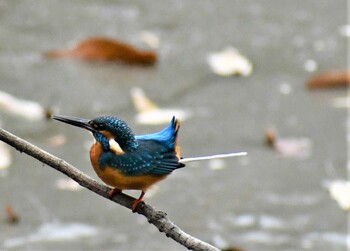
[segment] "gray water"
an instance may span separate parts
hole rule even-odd
[[[194,117],[182,123],[179,139],[184,157],[235,151],[247,151],[249,156],[225,160],[219,164],[225,168],[217,169],[210,168],[214,163],[189,164],[160,183],[146,202],[167,213],[171,220],[189,234],[222,248],[232,246],[240,247],[245,250],[346,250],[347,226],[348,216],[330,196],[325,187],[325,182],[338,178],[347,179],[346,109],[336,108],[331,105],[335,98],[346,96],[346,90],[308,91],[303,84],[313,73],[305,68],[305,62],[317,62],[316,72],[332,69],[345,69],[348,40],[340,31],[346,23],[347,5],[345,0],[291,1],[282,0],[170,1],[22,1],[1,0],[0,5],[0,89],[22,99],[34,100],[60,114],[89,118],[105,114],[115,115],[126,121],[137,134],[156,132],[164,126],[140,126],[133,120],[136,113],[128,94],[133,85],[143,88],[152,100],[165,107],[178,107],[193,110]],[[58,190],[55,182],[64,176],[30,157],[12,150],[13,162],[0,182],[0,250],[186,250],[180,245],[161,234],[141,216],[133,214],[129,211],[84,189],[77,191]],[[133,67],[115,64],[91,64],[73,60],[48,60],[41,57],[42,51],[68,47],[85,38],[98,35],[116,38],[142,48],[147,48],[139,39],[140,31],[148,30],[160,37],[159,62],[155,67]],[[1,123],[4,128],[64,159],[92,177],[97,178],[89,164],[88,149],[92,138],[87,132],[51,121],[32,122],[0,112]],[[219,77],[211,71],[206,61],[207,54],[232,45],[255,64],[250,77]],[[281,137],[308,138],[312,143],[311,154],[305,157],[285,157],[263,145],[265,129],[274,127]],[[3,208],[9,203],[20,216],[18,225],[6,225]],[[68,139],[62,147],[50,146],[49,139],[60,134]]]

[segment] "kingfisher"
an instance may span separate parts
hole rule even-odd
[[[95,140],[90,150],[90,160],[95,171],[98,176],[103,182],[112,187],[108,194],[110,198],[124,190],[140,190],[142,195],[132,203],[132,211],[135,212],[138,205],[144,200],[144,196],[147,190],[154,184],[164,179],[175,170],[184,167],[186,162],[209,159],[230,157],[246,155],[246,152],[232,153],[190,158],[182,158],[178,141],[178,134],[180,126],[179,120],[173,117],[169,125],[161,131],[155,133],[143,135],[135,135],[126,122],[114,116],[102,116],[91,120],[67,116],[59,116],[53,115],[52,118],[59,121],[75,126],[86,129],[91,132]]]

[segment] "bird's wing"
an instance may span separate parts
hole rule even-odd
[[[184,164],[179,162],[179,160],[173,148],[169,148],[157,141],[149,140],[140,140],[138,148],[135,151],[126,153],[122,155],[117,155],[111,152],[105,153],[100,157],[99,161],[101,166],[109,166],[117,169],[123,173],[128,176],[153,175],[165,175],[169,174],[176,169],[184,166]]]

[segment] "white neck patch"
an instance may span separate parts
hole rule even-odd
[[[114,139],[110,139],[109,142],[111,152],[112,150],[115,154],[119,155],[124,154],[124,152],[120,146]]]

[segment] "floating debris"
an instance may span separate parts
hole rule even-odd
[[[18,214],[16,214],[11,205],[6,205],[4,211],[5,209],[6,218],[6,222],[9,224],[17,224],[19,222],[19,218]]]
[[[301,249],[302,250],[332,250],[336,249],[343,250],[348,250],[348,242],[349,236],[347,232],[342,233],[329,231],[325,231],[315,230],[314,232],[310,232],[303,235],[304,236],[300,239]],[[339,247],[337,248],[330,248],[326,249],[320,248],[322,247]],[[341,247],[343,248],[338,248]]]
[[[55,185],[58,189],[62,190],[77,191],[82,189],[82,187],[75,181],[69,178],[61,178],[56,181]]]
[[[152,51],[142,51],[132,46],[122,42],[115,40],[107,38],[99,37],[94,37],[82,41],[78,43],[75,47],[68,49],[50,51],[45,53],[44,56],[51,58],[77,58],[82,60],[91,61],[116,61],[128,64],[151,65],[155,64],[157,61],[157,54]]]
[[[318,74],[314,76],[306,82],[306,87],[309,89],[330,88],[335,88],[346,87],[350,86],[350,71],[347,71],[336,70],[332,71],[329,71],[321,73]]]
[[[251,227],[255,225],[256,223],[256,216],[249,214],[242,214],[244,215],[240,215],[236,217],[235,216],[234,222],[235,226],[245,228]]]
[[[261,228],[270,230],[272,229],[276,230],[277,229],[285,229],[287,226],[287,224],[282,220],[273,216],[269,215],[261,215],[259,218],[259,224]]]
[[[311,152],[312,144],[310,139],[306,138],[291,138],[283,139],[277,138],[275,132],[271,130],[267,130],[265,134],[265,142],[267,145],[283,155],[283,156],[290,157],[294,157],[305,158],[309,156],[310,156]]]
[[[160,108],[153,102],[149,99],[141,88],[135,87],[132,88],[130,93],[132,101],[138,113],[135,118],[138,123],[143,124],[152,125],[156,125],[168,123],[173,116],[177,117],[181,122],[191,117],[191,112],[179,109],[164,109]]]
[[[240,235],[240,239],[243,241],[250,243],[255,243],[260,245],[269,246],[277,246],[286,245],[287,243],[291,243],[291,239],[290,235],[283,233],[276,233],[264,230],[254,230],[250,231],[247,231]]]
[[[38,230],[33,233],[28,234],[27,236],[10,238],[4,241],[3,244],[5,248],[12,248],[19,247],[25,245],[29,243],[34,243],[46,241],[70,241],[75,240],[79,238],[84,238],[91,237],[96,235],[98,231],[95,227],[88,225],[80,223],[61,223],[56,221],[42,224],[38,229]]]
[[[337,202],[342,209],[348,211],[350,210],[350,182],[345,180],[335,180],[328,183],[327,186],[328,189],[332,198],[337,201]]]
[[[212,159],[208,161],[208,165],[211,170],[220,170],[225,168],[226,166],[226,162],[222,159]]]
[[[331,103],[333,107],[338,108],[350,108],[350,97],[336,97],[338,98],[334,98]]]
[[[234,224],[238,227],[241,227],[246,228],[254,226],[259,225],[260,228],[265,229],[270,229],[268,230],[275,229],[273,230],[279,229],[283,229],[287,228],[288,224],[288,223],[274,216],[268,215],[262,215],[258,216],[247,214],[237,216],[234,220]]]
[[[159,37],[155,34],[149,31],[142,31],[139,35],[140,40],[146,44],[151,48],[155,49],[159,48],[160,42],[160,41]]]
[[[235,75],[248,76],[252,73],[253,67],[251,62],[245,57],[236,49],[232,47],[228,47],[220,52],[213,53],[208,56],[207,60],[213,72],[219,75],[224,76],[230,76]]]
[[[227,247],[229,245],[227,241],[220,235],[217,233],[216,235],[215,233],[213,237],[212,235],[212,240],[213,244],[217,247]]]
[[[350,25],[344,25],[340,27],[339,30],[340,34],[345,37],[350,37]]]
[[[292,92],[292,88],[290,84],[285,82],[281,83],[279,86],[279,90],[281,94],[288,95]]]
[[[313,60],[309,59],[310,60],[306,60],[306,62],[304,64],[304,69],[309,72],[313,72],[317,70],[318,66],[317,62]]]
[[[51,113],[50,111],[44,108],[38,103],[33,101],[23,100],[17,98],[5,92],[0,91],[0,110],[2,110],[10,114],[18,115],[22,117],[32,121],[46,119],[50,117]]]
[[[57,134],[59,135],[56,135],[48,139],[48,142],[51,147],[57,147],[61,146],[65,144],[67,140],[65,136],[66,135],[61,134]]]
[[[11,153],[10,148],[7,144],[1,141],[0,142],[0,171],[8,168],[12,163],[12,157]],[[0,174],[1,176],[1,172]]]

